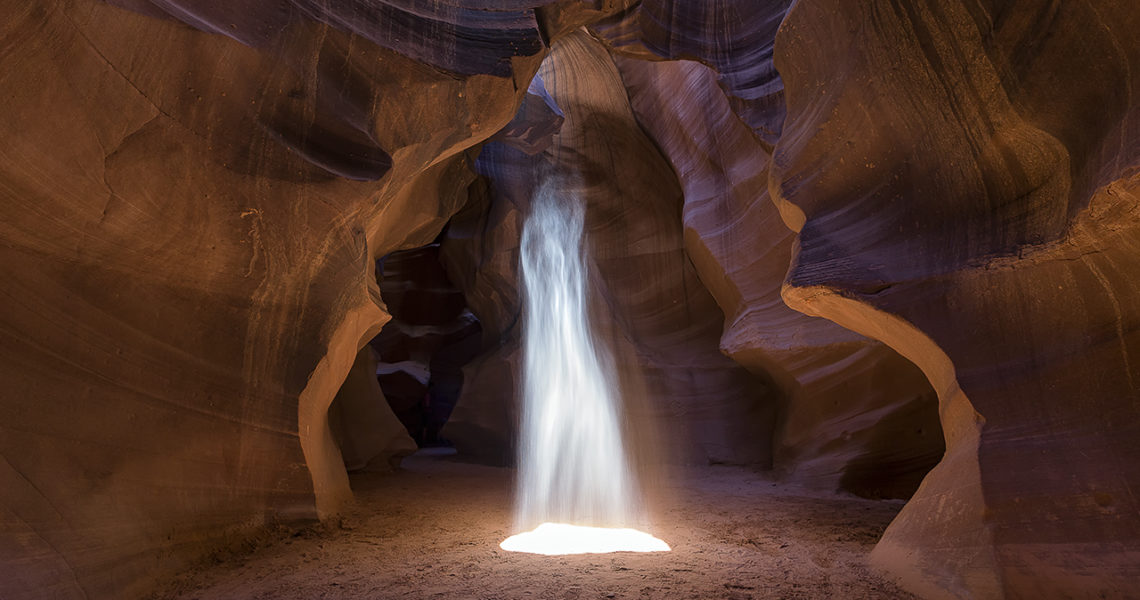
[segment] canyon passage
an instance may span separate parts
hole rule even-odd
[[[1120,0],[771,0],[392,0],[237,2],[205,0],[18,0],[0,3],[0,531],[0,598],[163,598],[1137,598],[1140,594],[1140,140],[1140,3]],[[653,552],[581,544],[578,534],[627,532]],[[520,553],[511,536],[551,533],[569,546]]]

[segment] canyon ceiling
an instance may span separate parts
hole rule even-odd
[[[680,463],[754,465],[798,485],[909,500],[876,547],[871,563],[909,590],[930,597],[1140,596],[1140,40],[1140,5],[1133,0],[344,0],[10,0],[0,3],[0,525],[0,598],[114,598],[136,596],[224,541],[260,525],[328,517],[351,496],[346,469],[384,466],[415,447],[383,400],[368,344],[392,318],[386,304],[420,285],[452,308],[437,318],[398,314],[386,334],[414,363],[464,339],[460,397],[445,432],[463,453],[491,463],[510,462],[517,416],[514,387],[520,357],[518,243],[531,196],[545,183],[585,197],[593,290],[636,418],[660,426],[657,451]],[[429,269],[404,256],[382,293],[375,262],[391,252],[432,246]]]

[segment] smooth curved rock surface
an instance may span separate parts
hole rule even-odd
[[[329,514],[349,494],[343,465],[327,424],[327,409],[363,345],[387,319],[372,273],[373,258],[395,249],[428,244],[462,203],[471,175],[463,152],[503,127],[514,114],[541,54],[537,27],[509,25],[498,38],[527,41],[494,48],[495,60],[442,48],[458,65],[452,74],[416,61],[377,43],[335,18],[275,20],[279,3],[176,3],[202,9],[191,25],[88,0],[4,4],[0,11],[3,56],[0,167],[0,271],[6,283],[0,306],[0,376],[6,383],[0,412],[0,594],[5,598],[118,598],[142,595],[153,581],[232,533],[257,524]],[[421,32],[399,39],[435,44]]]
[[[554,179],[565,182],[560,188],[579,192],[587,200],[586,233],[605,305],[599,312],[613,314],[613,336],[619,340],[617,361],[628,360],[631,373],[640,370],[645,378],[646,409],[663,417],[671,445],[684,461],[766,464],[770,462],[773,401],[763,383],[720,354],[717,347],[724,314],[701,283],[686,253],[679,216],[683,200],[680,187],[668,163],[636,123],[620,75],[603,46],[585,34],[568,35],[553,51],[539,71],[547,89],[567,117],[552,152]],[[622,343],[628,343],[628,355],[622,356]],[[627,391],[627,402],[637,395]]]
[[[538,155],[502,143],[489,144],[480,159],[480,172],[490,180],[488,216],[506,215],[517,224],[541,180],[557,180],[559,189],[584,196],[587,205],[586,228],[599,333],[616,343],[618,369],[627,375],[625,397],[637,420],[664,422],[677,459],[688,462],[769,463],[773,406],[762,383],[716,351],[723,314],[697,278],[684,248],[680,218],[681,192],[671,169],[635,121],[619,73],[602,45],[580,31],[559,40],[540,70],[538,79],[563,120],[553,145]],[[475,368],[488,371],[487,384],[481,386],[479,373],[470,378],[448,432],[468,427],[482,433],[490,424],[464,424],[464,406],[469,394],[477,399],[484,422],[491,406],[514,395],[502,383],[503,373],[517,365],[517,335],[512,328],[509,344]],[[518,307],[517,300],[487,302],[485,290],[517,289],[517,236],[486,241],[480,247],[497,249],[490,256],[510,259],[485,262],[491,272],[469,280],[468,299],[477,315],[481,305]],[[509,443],[518,413],[498,409],[497,423],[511,428],[493,436]],[[479,283],[494,277],[512,281],[510,285],[489,287]],[[508,322],[504,316],[492,316],[492,322]]]
[[[776,63],[785,85],[789,117],[774,155],[770,188],[798,236],[799,248],[783,294],[789,305],[884,341],[921,367],[939,393],[948,453],[886,533],[874,553],[876,564],[899,577],[906,586],[929,597],[1131,597],[1140,593],[1140,510],[1133,490],[1140,477],[1140,393],[1136,356],[1140,349],[1140,299],[1136,178],[1140,157],[1136,96],[1140,47],[1132,40],[1140,15],[1135,3],[841,2],[820,0],[795,4],[776,42]]]
[[[710,66],[716,71],[718,80],[735,112],[760,139],[770,144],[778,140],[784,119],[783,87],[772,60],[775,36],[791,0],[777,0],[758,3],[751,0],[723,0],[712,2],[696,2],[676,0],[644,0],[634,7],[591,25],[589,29],[617,53],[645,60],[694,60]]]
[[[366,345],[358,352],[350,370],[328,409],[329,426],[346,468],[349,472],[362,471],[387,471],[397,466],[402,458],[416,451],[417,447],[404,425],[391,410],[377,379],[377,363],[371,346]]]
[[[684,191],[685,248],[702,280],[726,315],[719,349],[755,373],[771,380],[781,393],[780,416],[775,436],[775,466],[790,480],[817,487],[846,490],[869,496],[908,498],[927,472],[942,458],[943,446],[935,395],[921,370],[892,350],[824,319],[808,317],[785,306],[779,292],[793,253],[794,233],[785,226],[767,191],[769,155],[763,142],[737,117],[710,69],[696,62],[650,62],[618,58],[618,64],[639,122],[673,165]]]
[[[767,463],[770,451],[790,477],[874,494],[922,470],[914,460],[933,451],[929,394],[936,393],[947,453],[884,535],[872,559],[910,589],[929,597],[1140,597],[1140,358],[1140,43],[1140,8],[1126,0],[978,0],[742,2],[477,0],[365,1],[68,0],[0,5],[0,275],[5,283],[0,313],[0,596],[7,598],[118,598],[144,595],[152,581],[254,525],[330,515],[349,494],[342,455],[327,424],[329,406],[364,347],[388,319],[372,269],[378,256],[431,243],[451,218],[442,258],[484,327],[481,356],[465,368],[466,384],[452,424],[479,450],[510,456],[518,320],[517,239],[538,171],[588,196],[597,307],[626,374],[648,367],[643,385],[627,376],[636,421],[672,420],[677,437],[664,440],[690,460]],[[768,380],[784,392],[783,419],[774,423]],[[559,53],[533,78],[547,46],[564,36]],[[493,138],[472,170],[478,144]]]

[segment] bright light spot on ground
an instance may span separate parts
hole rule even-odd
[[[544,523],[533,530],[512,536],[501,543],[499,547],[508,551],[550,555],[625,552],[659,552],[672,550],[667,543],[651,535],[634,529],[592,527],[555,523]]]

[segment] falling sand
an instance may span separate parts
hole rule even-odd
[[[511,537],[500,545],[505,550],[552,555],[627,551],[650,552],[669,551],[667,544],[629,526],[644,526],[647,520],[623,438],[622,409],[616,375],[609,366],[609,352],[603,340],[596,338],[589,322],[585,249],[583,244],[585,205],[575,193],[559,192],[549,182],[535,193],[521,239],[520,260],[525,302],[523,393],[515,524],[519,530],[534,529]]]

